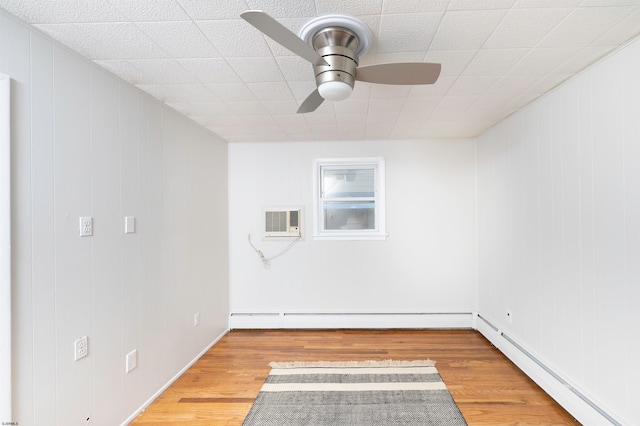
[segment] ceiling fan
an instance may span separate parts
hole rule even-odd
[[[260,31],[287,49],[310,62],[313,66],[317,88],[303,102],[297,111],[299,113],[311,112],[317,109],[325,99],[336,101],[346,99],[352,92],[355,80],[373,83],[403,85],[433,84],[439,76],[442,64],[432,63],[389,63],[358,67],[358,58],[368,50],[372,41],[372,33],[366,25],[355,18],[342,15],[329,15],[316,18],[304,25],[300,32],[300,37],[263,11],[251,10],[241,13],[241,17]]]

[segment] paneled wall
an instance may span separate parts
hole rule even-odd
[[[227,143],[28,27],[0,12],[0,71],[11,76],[12,198],[13,420],[21,425],[86,425],[113,425],[122,423],[227,329],[228,307],[227,208]],[[73,341],[88,335],[89,356],[74,362]],[[94,236],[79,238],[79,216],[93,216]],[[125,373],[125,354],[137,349],[137,369]],[[135,216],[136,233],[124,234],[124,216]],[[194,313],[200,312],[201,325],[194,326]]]
[[[235,313],[450,313],[475,311],[477,298],[476,263],[475,140],[417,140],[413,141],[361,141],[274,143],[234,143],[229,146],[231,309]],[[346,157],[384,157],[386,170],[386,211],[388,239],[384,241],[316,241],[312,238],[313,220],[313,160],[320,158],[342,158]],[[303,210],[302,227],[303,239],[285,254],[272,261],[270,269],[265,269],[246,238],[251,234],[253,243],[268,257],[279,254],[291,241],[263,241],[263,210],[273,208],[297,207]],[[351,316],[351,326],[367,326]],[[318,322],[306,326],[327,326]]]
[[[636,41],[493,128],[478,139],[479,261],[479,311],[585,395],[624,424],[639,424],[640,372],[637,361],[640,357],[640,317],[637,312],[640,299],[640,41]],[[511,323],[506,318],[506,310],[512,311]]]

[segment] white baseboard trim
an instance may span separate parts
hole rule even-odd
[[[194,358],[177,373],[164,385],[142,405],[125,420],[120,426],[127,426],[136,418],[157,398],[172,384],[183,374],[199,359],[229,332],[228,328],[208,345]]]
[[[229,326],[230,330],[237,329],[334,329],[340,328],[351,329],[381,329],[404,328],[429,328],[433,329],[474,328],[475,317],[473,312],[431,313],[294,313],[271,313],[231,313],[229,319]]]
[[[597,426],[621,426],[628,423],[616,419],[609,413],[577,389],[537,358],[528,350],[486,319],[479,315],[477,321],[477,330],[548,394],[579,421],[583,424]]]

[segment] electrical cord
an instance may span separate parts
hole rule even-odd
[[[261,260],[265,269],[269,269],[271,265],[271,261],[281,256],[291,249],[293,246],[301,240],[301,237],[298,237],[287,246],[287,247],[277,254],[268,258],[264,256],[264,254],[258,249],[254,245],[251,240],[251,234],[248,234],[248,239],[249,243],[256,253],[257,253]]]

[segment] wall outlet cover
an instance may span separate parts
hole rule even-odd
[[[82,358],[86,357],[88,354],[88,338],[89,337],[85,336],[78,339],[74,342],[74,360],[77,361]]]
[[[126,355],[126,373],[128,373],[137,367],[137,350],[132,351]]]

